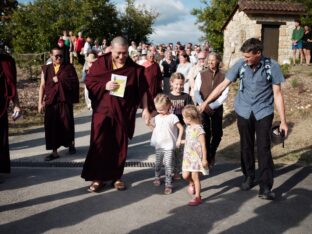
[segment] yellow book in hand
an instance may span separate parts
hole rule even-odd
[[[110,91],[110,95],[112,95],[120,97],[124,97],[125,89],[126,88],[127,76],[118,75],[116,74],[112,74],[111,77],[111,81],[117,82],[119,84],[119,88],[112,91]]]

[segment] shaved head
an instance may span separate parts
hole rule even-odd
[[[128,55],[128,43],[126,39],[120,36],[118,36],[113,39],[111,43],[111,48],[113,63],[123,66],[126,62]]]
[[[120,36],[118,36],[114,38],[111,42],[112,47],[113,47],[114,49],[115,45],[124,46],[122,47],[127,46],[128,48],[128,43],[126,39]]]

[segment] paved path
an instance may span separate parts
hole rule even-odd
[[[185,181],[178,181],[174,183],[174,193],[170,195],[163,195],[163,186],[158,188],[153,186],[153,169],[149,167],[126,167],[124,179],[128,186],[128,190],[121,192],[116,191],[109,186],[98,194],[91,194],[86,191],[88,184],[80,178],[81,168],[44,167],[43,158],[47,153],[44,147],[42,128],[35,128],[28,134],[11,138],[11,146],[12,160],[16,162],[30,162],[27,167],[13,167],[11,176],[4,183],[0,184],[0,233],[6,234],[13,233],[106,233],[197,233],[201,234],[208,233],[311,233],[312,227],[312,167],[302,167],[291,165],[277,168],[274,189],[278,196],[277,200],[273,202],[262,200],[257,197],[258,186],[254,187],[251,191],[245,192],[240,191],[238,187],[241,181],[241,173],[238,164],[222,162],[217,164],[213,174],[203,178],[203,193],[204,203],[197,207],[191,207],[185,206],[191,197],[185,192]],[[134,138],[130,145],[128,160],[148,162],[153,162],[153,150],[149,145],[150,132],[139,121]],[[64,149],[59,160],[65,162],[82,162],[88,149],[90,121],[90,114],[84,113],[77,117],[76,125],[77,133],[76,142],[79,154],[74,156],[69,156]],[[35,162],[42,162],[43,167],[29,167]]]
[[[10,153],[12,162],[44,162],[44,157],[52,152],[45,149],[45,144],[44,131],[43,127],[36,127],[24,134],[12,137],[10,137]],[[75,128],[76,132],[75,137],[75,141],[77,150],[77,154],[73,155],[69,155],[66,148],[61,147],[59,151],[61,158],[52,162],[84,162],[89,147],[91,120],[91,114],[88,110],[75,117]],[[141,119],[141,114],[139,111],[137,115],[135,137],[130,141],[128,154],[127,161],[153,162],[154,151],[149,142],[151,134],[151,130],[146,127]]]

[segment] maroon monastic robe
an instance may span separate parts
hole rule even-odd
[[[0,54],[0,173],[10,173],[10,158],[9,153],[8,130],[8,116],[7,111],[10,100],[11,102],[15,98],[16,92],[16,67],[14,59],[10,56],[6,54]]]
[[[70,64],[62,64],[59,69],[56,75],[52,64],[42,66],[42,70],[44,74],[45,84],[45,94],[44,98],[45,108],[45,114],[44,123],[45,129],[46,149],[49,150],[57,149],[61,146],[67,147],[71,146],[74,141],[74,136],[75,132],[74,128],[73,103],[79,102],[79,81],[74,67]],[[58,82],[54,84],[53,77],[58,76]]]
[[[148,104],[149,110],[150,112],[154,110],[155,110],[154,102],[153,100],[156,96],[157,94],[162,92],[161,86],[162,80],[162,74],[159,66],[157,63],[153,63],[153,64],[147,67],[146,67],[144,72],[148,85]]]
[[[90,69],[85,82],[89,92],[89,96],[91,100],[93,112],[92,119],[90,143],[90,147],[83,167],[82,176],[86,181],[102,180],[103,181],[120,179],[123,173],[127,153],[128,143],[128,139],[133,137],[136,112],[142,98],[147,89],[146,80],[144,74],[144,68],[138,65],[128,58],[125,65],[121,68],[113,70],[111,52],[100,57],[95,61]],[[127,80],[125,93],[123,98],[110,95],[110,92],[106,90],[106,83],[110,81],[112,74],[127,76]]]

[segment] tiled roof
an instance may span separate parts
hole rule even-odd
[[[281,2],[277,1],[267,1],[247,0],[240,0],[238,3],[239,8],[241,11],[252,12],[274,12],[295,13],[305,13],[306,11],[305,7],[302,4],[298,3]]]
[[[297,3],[293,3],[277,1],[269,1],[249,0],[239,0],[238,3],[233,10],[231,14],[223,26],[221,30],[223,31],[227,25],[230,21],[237,10],[242,11],[243,11],[248,14],[263,15],[270,15],[274,16],[279,15],[287,15],[298,16],[306,14],[306,10],[303,4]]]

